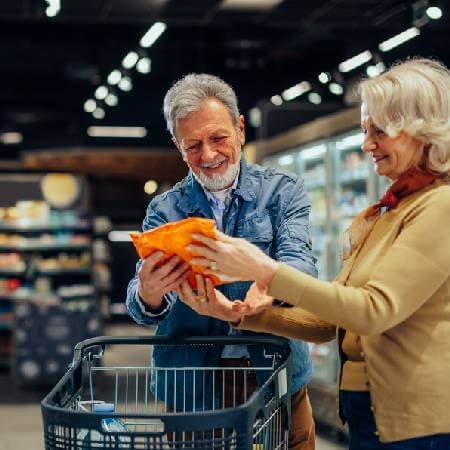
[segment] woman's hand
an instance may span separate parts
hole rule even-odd
[[[278,268],[279,264],[264,253],[260,249],[244,239],[230,237],[216,230],[217,241],[199,234],[193,234],[193,238],[200,244],[190,244],[187,249],[195,256],[190,262],[195,265],[201,265],[207,267],[204,273],[216,276],[225,282],[254,280],[267,286],[269,284]]]
[[[275,298],[267,295],[267,289],[265,285],[259,284],[255,282],[251,286],[247,293],[245,298],[243,302],[239,301],[235,301],[233,305],[233,310],[243,315],[252,315],[257,314],[262,311],[271,307]]]
[[[234,302],[229,300],[221,293],[215,289],[210,279],[204,279],[201,275],[196,275],[197,289],[197,294],[195,294],[187,281],[182,283],[177,290],[177,292],[181,300],[196,312],[201,315],[207,315],[224,321],[235,322],[240,321],[242,314],[241,312],[232,310]]]

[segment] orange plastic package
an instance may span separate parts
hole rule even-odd
[[[194,257],[186,248],[187,245],[193,242],[192,233],[199,233],[215,239],[215,222],[209,219],[193,217],[182,220],[165,224],[154,229],[139,233],[134,232],[130,234],[135,247],[140,258],[144,259],[157,250],[161,250],[167,254],[166,258],[161,259],[161,263],[176,254],[187,263]],[[205,266],[191,265],[192,270],[189,276],[188,281],[192,288],[196,289],[195,273],[203,273]],[[223,283],[217,277],[209,276],[215,286]]]

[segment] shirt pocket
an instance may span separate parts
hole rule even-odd
[[[244,220],[242,231],[242,237],[256,245],[268,254],[273,240],[273,229],[270,217],[267,211],[263,211],[252,215]]]

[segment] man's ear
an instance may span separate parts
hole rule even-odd
[[[243,115],[240,115],[239,118],[238,122],[238,126],[240,142],[242,146],[245,144],[245,120]]]
[[[181,147],[175,137],[172,137],[172,141],[175,146],[180,153],[184,161],[186,161],[185,153],[183,151]]]

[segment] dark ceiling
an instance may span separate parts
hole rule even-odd
[[[420,16],[424,2],[377,0],[284,0],[272,8],[264,8],[265,0],[260,0],[260,7],[249,10],[223,8],[222,0],[61,0],[61,12],[51,19],[45,15],[46,0],[0,0],[0,132],[15,131],[23,133],[24,141],[17,145],[0,144],[1,158],[15,158],[20,150],[82,146],[141,145],[161,148],[170,144],[162,118],[161,106],[164,93],[175,80],[189,72],[207,72],[219,75],[235,87],[243,114],[257,104],[265,109],[267,121],[261,129],[249,129],[249,139],[267,136],[345,106],[343,97],[332,95],[316,78],[322,70],[333,72],[340,62],[366,49],[375,50],[380,42],[410,27],[413,20]],[[154,45],[145,51],[152,60],[152,71],[145,76],[132,69],[129,74],[134,84],[131,92],[118,91],[118,106],[105,107],[106,114],[102,121],[83,111],[83,104],[106,79],[111,70],[119,68],[123,57],[131,50],[139,49],[139,39],[156,20],[167,23],[167,30]],[[447,1],[439,2],[444,14],[442,18],[423,25],[420,36],[382,56],[386,64],[411,55],[434,56],[450,64],[450,30],[448,18],[450,9]],[[89,138],[86,133],[87,126],[94,125],[139,125],[148,128],[147,138],[139,140]],[[305,96],[276,108],[269,101],[270,97],[303,80],[309,80],[324,101],[319,105],[310,104]],[[363,73],[361,69],[342,78],[347,84]]]

